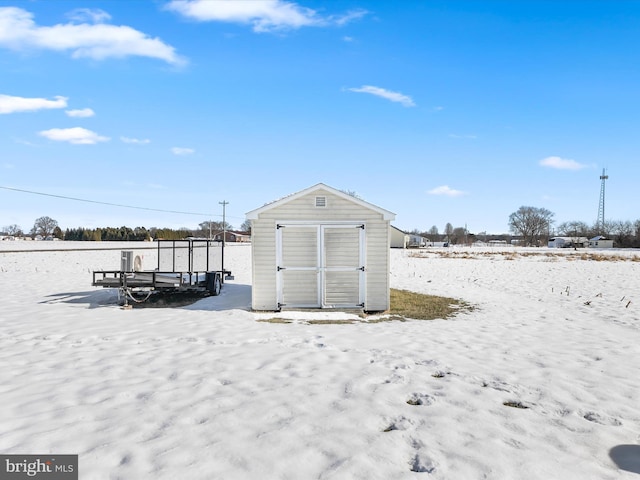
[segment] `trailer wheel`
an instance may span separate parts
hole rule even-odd
[[[220,274],[216,273],[213,280],[213,287],[211,291],[212,296],[217,296],[220,294],[221,288],[221,281]]]

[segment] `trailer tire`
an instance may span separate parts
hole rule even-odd
[[[220,274],[216,272],[213,276],[212,283],[210,290],[211,295],[214,296],[218,296],[220,293],[222,284]]]

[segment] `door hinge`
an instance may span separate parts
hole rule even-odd
[[[357,269],[364,272],[365,270],[365,266],[361,266],[363,267],[361,267]]]
[[[277,266],[277,271],[285,270],[287,268],[285,267]]]

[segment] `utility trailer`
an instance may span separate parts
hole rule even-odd
[[[128,306],[129,299],[136,303],[143,303],[155,293],[201,293],[215,296],[219,294],[225,280],[232,280],[231,271],[224,269],[224,245],[209,240],[190,239],[186,240],[157,240],[157,267],[153,270],[142,270],[142,257],[134,255],[133,250],[122,250],[121,255],[121,266],[119,270],[94,271],[92,285],[107,288],[117,288],[124,300],[124,306]]]

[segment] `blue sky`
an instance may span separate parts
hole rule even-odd
[[[522,205],[548,208],[558,222],[577,220],[593,223],[597,217],[601,170],[607,168],[606,219],[637,220],[640,214],[634,195],[640,176],[639,120],[640,104],[640,1],[485,0],[479,1],[406,0],[399,2],[345,0],[339,2],[260,0],[154,0],[129,2],[112,0],[0,1],[0,188],[0,226],[17,224],[28,232],[37,216],[51,216],[64,228],[109,226],[192,227],[209,218],[220,220],[224,199],[228,222],[239,228],[245,213],[273,200],[321,182],[339,189],[354,191],[365,200],[397,213],[396,226],[407,230],[467,226],[471,232],[508,232],[508,216]],[[125,208],[30,194],[15,189],[181,213]]]

